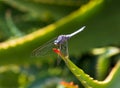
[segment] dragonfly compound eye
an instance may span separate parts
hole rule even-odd
[[[54,43],[54,45],[58,45],[58,40],[55,40]]]

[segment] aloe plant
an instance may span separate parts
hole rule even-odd
[[[5,70],[12,67],[8,65],[15,64],[20,68],[18,72],[12,70],[15,75],[16,87],[31,87],[37,85],[35,79],[38,78],[40,79],[40,84],[45,87],[47,81],[41,82],[42,79],[46,80],[51,76],[59,76],[63,72],[61,68],[53,69],[55,61],[52,56],[50,57],[39,57],[31,58],[31,53],[34,49],[48,41],[53,38],[61,34],[71,33],[79,28],[85,24],[86,28],[81,34],[76,36],[69,40],[69,48],[70,56],[74,56],[76,57],[82,55],[82,54],[92,50],[97,47],[104,47],[110,45],[119,46],[120,41],[119,38],[120,26],[118,25],[120,21],[119,18],[119,0],[114,1],[105,0],[107,1],[101,0],[81,0],[75,1],[71,0],[65,1],[58,0],[58,2],[46,0],[42,1],[43,0],[1,0],[0,3],[1,8],[0,9],[0,47],[0,63],[3,67],[0,68],[0,74],[5,74],[3,78],[0,81],[0,87],[4,87],[6,80],[3,79],[9,76],[13,77],[10,70],[7,75]],[[68,58],[62,57],[68,67],[73,73],[81,82],[85,87],[102,88],[119,88],[119,59],[117,59],[117,63],[110,72],[111,63],[110,59],[117,54],[119,54],[119,48],[117,53],[109,53],[110,49],[104,48],[106,51],[98,55],[96,67],[96,72],[95,76],[97,80],[93,80],[93,78],[88,76],[88,74],[85,74],[84,70],[79,68]],[[27,73],[26,71],[31,68],[27,65],[35,64],[39,65],[39,73],[33,76],[32,71]],[[24,66],[28,69],[24,71],[21,65],[26,65]],[[10,82],[11,87],[13,87],[15,83]],[[51,67],[49,72],[47,67]],[[64,74],[67,74],[67,71],[65,70]],[[71,76],[75,79],[73,75],[68,75]],[[27,82],[28,79],[32,79]],[[8,67],[6,68],[6,64]],[[40,71],[43,70],[43,72]],[[9,81],[8,84],[9,87]],[[51,83],[52,85],[52,80]]]
[[[101,81],[95,80],[87,74],[81,69],[76,66],[70,59],[69,56],[65,56],[64,53],[63,53],[58,49],[55,48],[54,51],[56,53],[62,58],[68,67],[71,71],[76,77],[84,86],[86,88],[118,88],[119,86],[119,82],[120,76],[119,78],[120,72],[120,61],[118,61],[116,65],[112,70],[110,74],[108,76],[104,81]],[[107,56],[110,56],[115,54],[120,53],[118,48],[117,50],[116,48],[115,52],[114,50],[114,48],[112,49],[114,52],[112,52],[110,50],[110,53],[107,53],[109,54],[103,57],[105,60]],[[104,60],[103,64],[104,63],[108,62]],[[97,63],[99,64],[102,62]],[[104,65],[100,66],[101,67]]]

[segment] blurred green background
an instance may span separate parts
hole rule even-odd
[[[63,61],[57,66],[57,54],[55,58],[51,56],[47,57],[32,57],[31,59],[31,54],[34,49],[38,47],[57,36],[61,34],[68,34],[73,32],[83,26],[86,26],[85,30],[79,34],[75,36],[68,41],[70,58],[75,64],[92,77],[98,80],[104,80],[110,72],[111,70],[119,59],[119,51],[116,51],[116,53],[108,53],[112,49],[108,47],[114,47],[114,48],[119,50],[120,39],[120,10],[119,12],[120,4],[119,6],[120,0],[43,0],[0,0],[0,88],[68,88],[63,85],[59,83],[62,81],[70,82],[72,81],[81,88],[85,88],[82,85],[68,69]],[[74,88],[76,87],[71,87]]]

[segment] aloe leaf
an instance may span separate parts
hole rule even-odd
[[[64,53],[60,50],[56,48],[55,47],[54,52],[60,56],[63,60],[69,69],[76,77],[84,86],[86,88],[117,88],[119,87],[119,83],[118,80],[120,79],[119,74],[120,76],[120,62],[119,59],[117,63],[111,71],[109,75],[108,75],[104,81],[99,81],[94,79],[87,74],[81,69],[76,66],[70,59],[69,56],[64,55]],[[119,49],[113,48],[112,49],[109,53],[108,56],[113,56],[111,55],[117,54],[119,53]]]
[[[41,2],[37,3],[34,1],[20,0],[3,0],[3,2],[7,3],[7,4],[12,6],[17,9],[18,9],[23,12],[26,12],[32,15],[30,16],[32,17],[44,20],[49,19],[49,17],[55,19],[53,20],[57,20],[62,17],[68,14],[72,11],[80,7],[78,6],[70,6],[64,5],[50,4],[46,2],[47,3],[43,3]]]
[[[1,43],[0,44],[0,58],[2,58],[0,63],[3,64],[18,63],[18,64],[22,63],[26,63],[30,62],[32,63],[40,60],[42,60],[38,58],[34,59],[33,58],[31,59],[30,57],[32,50],[39,46],[50,39],[54,36],[55,36],[63,32],[64,32],[64,33],[68,31],[69,30],[65,30],[69,28],[71,29],[70,32],[73,28],[74,30],[79,27],[80,27],[80,23],[84,22],[83,21],[83,20],[88,19],[90,15],[91,15],[97,11],[100,7],[103,2],[104,1],[100,0],[98,1],[91,1],[87,4],[83,6],[79,9],[73,13],[53,24],[52,24],[40,29],[39,30],[25,36],[11,40]],[[44,58],[43,60],[45,60]]]
[[[12,16],[10,15],[12,15],[10,10],[8,10],[6,14],[6,22],[10,30],[11,34],[12,35],[18,37],[22,36],[23,34],[24,33],[20,33],[22,32],[17,28],[12,20]]]
[[[119,88],[120,84],[119,85],[120,76],[119,78],[120,72],[120,62],[119,59],[116,65],[112,70],[108,76],[104,81],[104,82],[108,82],[108,85],[106,85],[106,88]]]
[[[63,55],[60,55],[65,62],[68,67],[70,70],[82,84],[83,84],[85,88],[118,88],[119,86],[119,82],[120,76],[119,78],[120,72],[120,61],[118,61],[118,62],[114,68],[112,70],[108,76],[104,81],[101,81],[95,80],[87,74],[81,69],[76,66],[68,57],[64,57]]]
[[[97,60],[96,69],[97,73],[96,74],[98,80],[104,80],[104,79],[107,75],[108,71],[109,72],[110,65],[111,59],[110,61],[111,58],[109,57],[115,56],[113,55],[119,54],[119,49],[115,47],[105,47],[107,48],[103,48],[103,53],[100,54],[97,59],[99,60]]]

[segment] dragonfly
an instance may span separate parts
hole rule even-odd
[[[33,49],[32,56],[39,57],[43,56],[47,54],[50,55],[50,51],[51,52],[53,48],[56,48],[60,50],[65,56],[69,56],[68,47],[68,40],[75,35],[79,33],[85,29],[85,26],[82,27],[76,31],[70,34],[63,35],[59,35],[58,37],[53,39],[49,41],[45,44],[43,44],[43,45],[39,47],[34,50]]]

